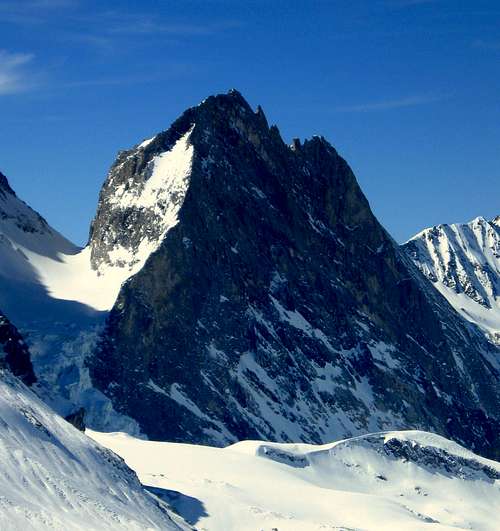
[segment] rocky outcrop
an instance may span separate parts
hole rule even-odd
[[[377,221],[349,166],[322,136],[287,146],[275,126],[269,127],[260,107],[255,113],[238,92],[212,97],[184,113],[166,132],[120,156],[105,184],[91,239],[96,268],[118,247],[135,250],[145,238],[155,246],[139,272],[125,283],[110,314],[99,347],[89,363],[92,383],[110,397],[116,410],[135,418],[150,438],[222,445],[240,439],[322,442],[368,431],[410,427],[438,432],[484,454],[499,455],[499,373],[494,364],[498,353],[473,326],[465,323],[423,277]],[[168,161],[155,177],[156,195],[167,201],[154,212],[145,206],[144,191],[160,160]],[[169,209],[172,196],[160,188],[163,175],[168,189],[176,182],[174,223]]]
[[[0,312],[0,365],[5,367],[16,376],[20,378],[26,385],[30,386],[37,381],[33,369],[28,348],[22,337],[14,325]]]
[[[38,381],[34,371],[28,346],[15,326],[0,312],[0,368],[5,368],[21,380],[28,386],[32,386]],[[84,421],[85,411],[82,407],[71,412],[65,416],[65,420],[81,431],[85,431],[85,423]],[[32,389],[37,393],[37,388]]]
[[[8,194],[15,195],[15,194],[8,181],[7,177],[0,171],[0,193],[4,194]]]
[[[191,168],[193,149],[189,142],[189,133],[185,132],[183,138],[173,144],[173,134],[163,133],[140,144],[133,150],[121,152],[111,170],[100,194],[98,211],[90,230],[91,263],[93,268],[101,274],[110,268],[120,268],[132,274],[140,269],[148,257],[159,245],[170,228],[177,224],[177,214],[184,200]]]

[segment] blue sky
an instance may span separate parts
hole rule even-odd
[[[270,122],[277,124],[285,140],[322,133],[350,163],[377,216],[399,242],[428,225],[500,215],[500,2],[496,1],[423,0],[323,1],[185,1],[0,0],[0,166],[19,195],[45,216],[52,225],[80,244],[85,243],[101,185],[116,153],[167,127],[183,110],[209,95],[237,87],[254,107],[261,103]]]

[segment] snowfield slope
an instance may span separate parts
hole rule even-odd
[[[128,465],[136,471],[142,483],[171,503],[175,510],[199,530],[216,531],[272,531],[361,530],[381,531],[454,530],[497,531],[500,511],[500,464],[482,458],[439,436],[424,432],[410,431],[372,434],[321,446],[244,441],[223,449],[174,443],[142,441],[120,433],[109,434],[90,432],[90,436],[123,457]]]
[[[468,223],[447,225],[440,225],[426,229],[415,236],[407,243],[403,247],[418,267],[437,289],[463,317],[480,327],[492,342],[500,344],[500,215],[489,222],[480,216]]]
[[[2,368],[0,374],[0,530],[5,531],[38,531],[44,529],[67,531],[76,530],[170,530],[181,529],[168,515],[165,505],[144,490],[133,472],[113,453],[97,444],[61,418],[43,403],[21,382]]]

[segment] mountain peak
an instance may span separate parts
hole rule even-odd
[[[211,168],[226,151],[247,142],[261,159],[271,160],[271,151],[283,151],[285,146],[276,127],[269,128],[264,113],[260,107],[254,112],[238,90],[232,89],[228,93],[209,96],[197,106],[188,109],[166,130],[142,142],[130,150],[121,152],[112,167],[101,191],[97,214],[92,224],[89,242],[94,270],[100,271],[104,267],[116,267],[129,270],[131,274],[140,269],[150,254],[156,250],[169,230],[177,223],[177,217],[192,180],[192,169],[200,164],[203,170],[196,178],[210,178]],[[214,154],[220,148],[220,154]]]
[[[438,290],[463,317],[479,326],[494,343],[500,343],[500,230],[500,215],[488,222],[483,216],[478,216],[469,222],[435,226],[421,231],[403,246],[417,266]]]
[[[11,187],[6,176],[0,171],[0,191],[6,192],[12,195],[16,195],[14,191]]]
[[[374,430],[417,422],[465,441],[469,436],[468,422],[447,394],[453,385],[466,410],[470,402],[490,413],[494,402],[475,398],[460,375],[460,366],[481,367],[481,379],[492,383],[495,378],[476,355],[463,346],[464,323],[447,305],[438,320],[435,309],[437,295],[424,282],[374,217],[350,167],[323,136],[315,136],[292,148],[284,143],[276,126],[267,127],[262,110],[253,111],[238,91],[212,96],[187,111],[144,149],[136,148],[118,158],[102,190],[91,242],[96,269],[113,263],[138,269],[123,286],[108,320],[102,341],[89,363],[93,384],[110,398],[117,410],[137,420],[143,432],[152,438],[219,444],[243,438],[324,442],[332,437]],[[477,332],[478,341],[487,341]]]
[[[251,112],[253,113],[251,107],[247,101],[239,91],[235,89],[230,89],[227,93],[223,93],[212,95],[206,98],[195,107],[190,108],[186,112],[194,111],[196,114],[203,110],[217,108],[224,110],[232,109],[236,111]]]
[[[482,216],[477,216],[469,222],[469,225],[474,226],[474,225],[479,226],[481,226],[486,224],[489,222]]]

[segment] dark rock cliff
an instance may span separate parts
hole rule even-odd
[[[22,337],[14,325],[0,312],[0,364],[9,369],[13,374],[21,379],[26,385],[30,386],[37,381],[33,369],[28,348]]]
[[[38,381],[34,371],[28,346],[15,326],[0,311],[0,368],[5,368],[21,380],[28,386],[32,386],[35,393],[39,390],[33,385]],[[85,430],[84,413],[84,409],[81,408],[64,417],[67,421],[81,431]]]
[[[347,163],[322,136],[287,146],[275,126],[269,127],[260,107],[255,113],[238,92],[234,92],[210,98],[184,113],[171,127],[144,146],[122,154],[113,171],[114,182],[140,193],[149,177],[148,164],[186,138],[193,152],[186,188],[180,200],[176,223],[171,225],[141,270],[125,283],[108,320],[100,345],[89,364],[93,383],[113,400],[114,408],[135,418],[149,438],[215,444],[250,438],[286,441],[324,442],[359,433],[391,428],[415,428],[435,431],[487,455],[498,457],[500,448],[498,353],[473,326],[462,320],[405,257],[374,216]],[[118,240],[128,243],[139,233],[153,235],[158,218],[124,207],[118,220],[109,214],[113,189],[107,181],[91,236],[95,260],[102,262]],[[124,215],[140,219],[140,228],[122,230]],[[107,245],[106,234],[113,234],[113,245]]]

